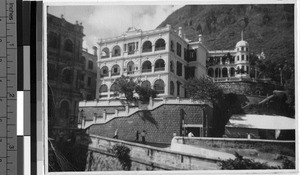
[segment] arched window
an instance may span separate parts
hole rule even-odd
[[[164,92],[164,81],[160,79],[159,79],[155,81],[154,86],[154,90],[156,90],[159,94],[163,94]]]
[[[117,96],[116,91],[117,93],[117,87],[116,83],[113,83],[110,88],[110,93],[111,95],[109,96],[113,97]]]
[[[223,68],[222,71],[222,77],[228,77],[228,69],[227,68]]]
[[[147,72],[151,72],[152,70],[151,62],[149,61],[145,61],[142,65],[142,73]]]
[[[216,78],[220,77],[220,70],[221,69],[217,68],[215,70],[215,76]]]
[[[101,85],[99,89],[99,93],[103,93],[108,92],[108,86],[104,84],[102,85]]]
[[[69,39],[67,39],[64,44],[64,50],[69,52],[73,52],[73,44],[71,40]]]
[[[107,47],[103,49],[101,53],[101,59],[108,58],[109,58],[109,49]]]
[[[63,69],[62,77],[62,81],[65,83],[71,84],[72,82],[72,77],[73,79],[72,73],[70,69],[65,69],[64,71]]]
[[[155,63],[155,67],[154,71],[161,71],[165,70],[165,63],[163,59],[158,59]]]
[[[53,32],[50,32],[48,35],[47,40],[48,38],[48,46],[52,48],[59,48],[59,39],[57,34]]]
[[[170,95],[174,95],[175,85],[174,87],[174,82],[172,81],[170,81]]]
[[[142,48],[142,52],[151,52],[152,50],[152,43],[150,41],[146,41],[145,43],[144,41]]]
[[[155,51],[161,50],[165,50],[165,46],[166,46],[165,40],[161,38],[162,39],[158,39],[155,44]]]
[[[235,76],[235,68],[230,68],[230,76],[233,77]]]
[[[112,57],[116,57],[121,55],[121,50],[119,46],[118,45],[114,47],[113,50]]]
[[[105,66],[101,68],[100,71],[100,77],[105,77],[109,76],[108,68],[109,67]]]
[[[113,76],[120,75],[120,66],[117,64],[113,66],[111,70],[111,75]]]
[[[69,116],[69,109],[70,111],[69,107],[69,103],[67,101],[63,101],[61,104],[60,109],[60,117],[63,118],[68,118]]]
[[[174,73],[174,62],[172,61],[170,61],[170,71]]]
[[[127,74],[134,74],[134,65],[133,61],[129,61],[131,62],[128,62],[127,67]]]
[[[150,88],[151,88],[151,83],[147,80],[146,80],[142,82],[141,86],[147,88],[145,87]]]
[[[214,77],[214,72],[213,68],[209,68],[208,71],[208,76],[213,77]]]

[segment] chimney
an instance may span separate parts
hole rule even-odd
[[[181,38],[182,36],[182,27],[179,27],[178,30],[178,34]]]
[[[202,43],[202,34],[200,34],[198,35],[199,39],[199,42]]]
[[[94,55],[97,56],[97,48],[98,47],[94,46],[93,45]]]

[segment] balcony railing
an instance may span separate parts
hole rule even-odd
[[[107,74],[100,74],[100,78],[106,77],[110,76]]]
[[[120,72],[115,72],[117,73],[112,72],[111,76],[121,75],[120,74]]]
[[[165,47],[157,47],[156,46],[155,51],[164,50],[165,50]]]
[[[155,68],[154,71],[164,71],[165,69],[165,67],[158,67],[160,68]]]
[[[134,74],[134,71],[127,71],[127,74]]]
[[[153,70],[149,69],[142,69],[142,73],[151,72]]]
[[[109,56],[101,56],[101,59],[109,58]]]
[[[145,52],[152,52],[152,48],[148,49],[144,49],[142,50],[143,54]]]

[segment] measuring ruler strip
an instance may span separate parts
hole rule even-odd
[[[16,8],[16,0],[6,0],[0,2],[0,27],[1,25],[0,34],[0,86],[1,90],[0,95],[0,105],[1,109],[0,116],[0,134],[1,132],[0,141],[0,174],[7,175],[12,175],[17,174],[17,148],[16,117],[17,103],[16,105],[17,91],[17,42],[16,27],[17,23]]]

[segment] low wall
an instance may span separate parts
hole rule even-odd
[[[235,149],[233,148],[240,149],[255,149],[260,150],[260,152],[272,153],[277,154],[281,154],[286,155],[291,157],[295,157],[295,141],[283,141],[273,140],[251,139],[243,139],[221,138],[213,138],[195,137],[191,138],[185,137],[178,137],[178,136],[173,138],[172,143],[177,143],[181,144],[192,145],[204,148],[212,148],[217,150],[218,148],[227,149]]]
[[[117,159],[113,159],[114,155],[110,153],[110,151],[114,145],[119,144],[125,145],[127,147],[131,150],[130,153],[132,164],[131,170],[213,170],[220,169],[217,163],[220,161],[217,159],[212,159],[201,157],[197,155],[177,152],[168,150],[167,148],[159,148],[146,145],[123,141],[121,140],[112,139],[94,135],[90,135],[89,154],[87,161],[86,170],[100,171],[101,170],[114,170],[119,167]],[[108,169],[103,169],[103,162],[110,164]]]

